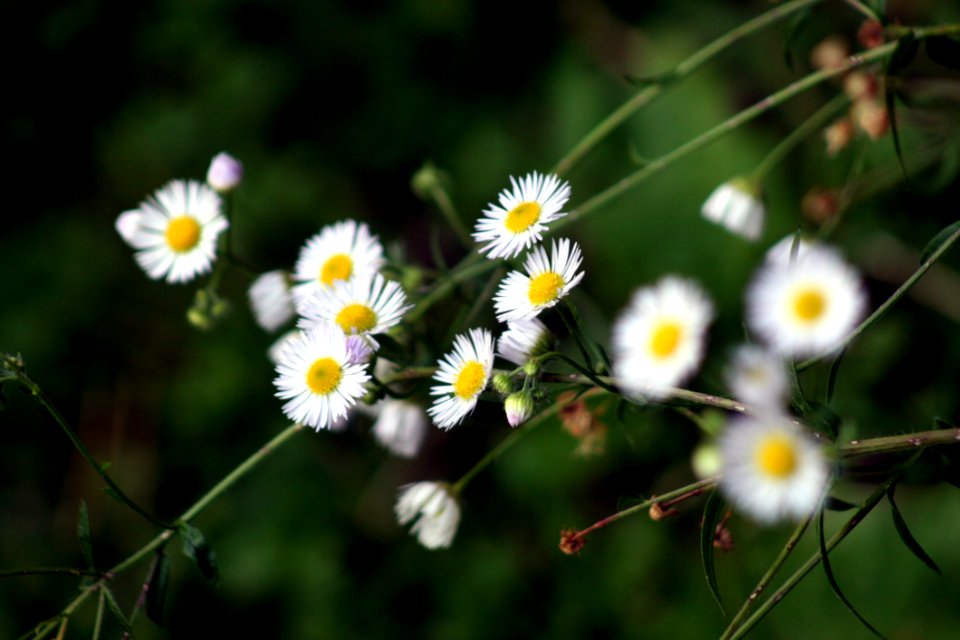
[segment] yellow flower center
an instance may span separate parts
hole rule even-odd
[[[530,280],[528,294],[528,298],[531,303],[536,306],[540,306],[551,302],[557,299],[560,290],[565,284],[563,278],[558,274],[554,272],[545,272]]]
[[[486,377],[486,371],[484,367],[481,363],[474,361],[468,361],[461,369],[454,383],[454,390],[456,395],[462,399],[467,400],[471,399],[482,390]]]
[[[359,333],[364,333],[370,331],[377,323],[377,316],[375,312],[367,306],[359,303],[353,303],[343,307],[335,318],[336,322],[346,334]]]
[[[337,388],[342,377],[342,370],[339,364],[333,359],[329,357],[324,357],[315,361],[306,374],[306,381],[308,386],[315,394],[322,395],[327,395]]]
[[[793,304],[793,310],[795,315],[801,322],[809,324],[819,320],[826,308],[827,304],[827,300],[821,291],[809,288],[801,291],[794,297]]]
[[[196,246],[200,238],[201,228],[199,223],[192,217],[188,215],[181,215],[170,220],[165,231],[165,238],[168,245],[174,252],[181,253],[189,251]]]
[[[758,466],[763,473],[774,478],[781,479],[788,477],[793,473],[797,465],[797,458],[794,444],[788,439],[782,436],[774,436],[766,439],[757,446],[755,453],[755,459]]]
[[[655,357],[659,359],[665,359],[674,354],[680,344],[683,332],[681,324],[675,321],[668,320],[666,321],[661,321],[652,333],[649,345],[650,350]]]
[[[540,204],[536,202],[523,202],[508,212],[504,223],[507,229],[514,233],[519,233],[526,230],[538,221],[542,210]]]
[[[348,254],[335,254],[328,259],[323,265],[319,277],[320,281],[326,285],[330,285],[337,280],[346,280],[350,278],[353,270],[353,265],[352,260]]]

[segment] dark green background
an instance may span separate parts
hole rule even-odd
[[[721,33],[769,7],[769,3],[407,0],[392,2],[75,1],[51,6],[16,2],[0,8],[5,66],[0,137],[6,155],[0,349],[24,354],[30,372],[128,493],[163,517],[173,517],[285,425],[265,352],[270,340],[253,323],[245,307],[246,276],[232,271],[223,288],[236,312],[213,333],[198,333],[183,320],[195,288],[149,281],[113,228],[115,217],[173,177],[203,178],[211,155],[225,149],[243,161],[248,175],[236,199],[236,251],[261,269],[291,268],[301,243],[325,224],[348,217],[367,221],[386,244],[403,248],[412,262],[430,266],[429,236],[438,226],[451,260],[461,251],[440,217],[409,190],[410,177],[428,159],[448,173],[452,198],[469,225],[512,175],[548,169],[598,121],[637,91],[624,78],[664,71]],[[173,571],[163,629],[141,618],[137,637],[710,638],[726,626],[703,580],[698,551],[699,503],[663,523],[636,516],[592,536],[579,558],[556,550],[561,528],[585,526],[640,498],[689,482],[689,454],[699,437],[693,424],[662,408],[603,417],[610,427],[605,456],[586,459],[572,455],[576,442],[553,422],[536,431],[469,486],[455,543],[449,551],[428,552],[396,524],[391,510],[397,486],[409,481],[456,478],[508,433],[499,407],[490,403],[448,434],[432,428],[424,453],[414,462],[392,459],[374,443],[361,419],[345,434],[303,432],[197,520],[221,561],[221,583],[210,586],[172,544]],[[721,393],[720,375],[728,349],[742,339],[742,291],[768,245],[805,223],[798,202],[809,187],[842,185],[855,153],[827,159],[817,138],[790,156],[768,181],[769,229],[753,246],[700,219],[699,206],[716,184],[753,168],[777,142],[839,89],[829,84],[802,96],[670,168],[563,233],[583,245],[586,275],[574,298],[599,340],[633,289],[671,271],[698,278],[714,299],[719,313],[697,389]],[[0,569],[82,565],[74,524],[81,498],[90,505],[97,563],[108,567],[144,544],[156,531],[102,493],[102,485],[39,406],[10,386],[0,434]],[[783,63],[784,26],[774,26],[724,54],[629,122],[569,176],[574,206],[636,168],[630,153],[655,158],[807,72],[809,47],[830,33],[854,34],[860,19],[841,2],[817,9],[796,41],[794,70]],[[944,570],[943,578],[928,571],[900,544],[884,504],[834,556],[837,578],[872,623],[896,638],[955,638],[959,566],[960,494],[942,484],[901,488],[899,502],[916,535]],[[834,407],[854,437],[927,429],[933,416],[960,421],[958,317],[908,297],[854,346],[844,361]],[[959,192],[949,163],[919,172],[913,187],[890,189],[853,205],[833,240],[865,271],[874,307],[894,290],[878,265],[891,267],[898,283],[916,266],[914,253],[901,260],[881,245],[883,233],[915,252],[956,216]],[[760,638],[866,638],[816,571],[755,633]],[[777,552],[790,528],[761,529],[737,517],[730,522],[738,548],[716,562],[727,609],[736,608]],[[77,592],[73,578],[35,577],[0,581],[0,637],[15,637],[56,612]],[[958,19],[953,3],[918,2],[894,4],[892,12],[907,24]],[[129,610],[147,570],[145,565],[116,580],[116,597]],[[931,296],[956,311],[956,270],[937,274]],[[888,138],[869,146],[867,166],[892,167],[892,146]],[[908,76],[958,80],[920,54]],[[904,123],[905,144],[957,135],[956,129],[923,132]],[[88,605],[71,624],[67,637],[88,637],[93,608]],[[866,495],[870,486],[846,481],[837,492],[851,501]],[[957,103],[948,96],[934,107],[955,128]],[[808,391],[822,395],[824,370],[804,376]],[[807,539],[796,560],[813,552]]]

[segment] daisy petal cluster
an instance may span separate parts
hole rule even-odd
[[[338,281],[348,281],[357,277],[372,276],[384,265],[383,248],[376,236],[372,235],[367,225],[353,220],[345,220],[325,227],[317,234],[309,239],[302,248],[294,268],[294,278],[298,283],[293,290],[295,303],[299,311],[304,302],[312,297],[315,292],[331,286]]]
[[[264,273],[257,277],[251,285],[248,292],[251,307],[257,324],[270,333],[275,331],[292,319],[295,313],[292,296],[290,289],[291,283],[289,274],[281,269]]]
[[[456,498],[446,484],[434,482],[418,482],[401,487],[395,507],[395,511],[399,524],[404,525],[413,522],[410,533],[416,535],[419,542],[428,549],[446,548],[450,546],[456,533],[460,518],[460,508]]]
[[[865,314],[867,298],[859,276],[833,249],[820,245],[810,245],[805,251],[798,253],[792,261],[768,260],[749,286],[746,295],[746,313],[748,326],[775,352],[785,357],[801,357],[826,354],[839,349],[845,338]]]
[[[152,280],[164,279],[169,283],[185,283],[202,274],[209,272],[216,257],[216,246],[219,235],[230,225],[221,212],[222,204],[219,195],[205,184],[192,180],[174,180],[151,195],[136,209],[125,212],[117,219],[116,227],[122,238],[136,250],[135,259]]]
[[[365,392],[364,385],[369,379],[362,365],[353,364],[348,360],[347,337],[339,329],[331,325],[322,324],[303,332],[300,338],[281,350],[278,355],[277,376],[274,382],[278,389],[276,396],[287,401],[282,410],[292,421],[312,427],[317,430],[334,427],[338,421],[346,416],[348,410]]]
[[[487,243],[479,250],[490,258],[512,258],[542,239],[542,234],[549,223],[565,215],[562,210],[570,195],[570,185],[554,175],[545,175],[534,172],[518,180],[510,176],[511,188],[500,193],[498,204],[490,203],[477,223],[472,237],[481,243]]]
[[[619,386],[629,394],[650,399],[661,399],[667,397],[671,389],[691,375],[699,365],[703,354],[706,330],[713,317],[713,305],[697,283],[675,276],[666,276],[653,286],[642,288],[635,292],[627,308],[615,321],[612,334],[613,368]]]
[[[528,256],[524,264],[525,273],[514,271],[508,274],[501,284],[495,297],[495,307],[498,320],[502,322],[517,320],[528,320],[534,318],[543,310],[554,306],[578,284],[585,274],[579,270],[582,260],[580,248],[576,243],[566,239],[552,242],[549,256],[542,246],[535,247]]]
[[[789,519],[799,520],[815,512],[820,502],[830,475],[828,464],[820,446],[804,429],[784,416],[772,414],[764,416],[745,416],[729,423],[719,439],[722,463],[721,487],[736,508],[759,522],[772,523]]]
[[[445,356],[439,363],[438,371],[433,377],[439,384],[432,387],[431,394],[436,397],[428,411],[434,423],[440,428],[449,429],[458,424],[473,410],[481,393],[486,387],[490,379],[493,367],[494,353],[493,337],[490,332],[484,329],[470,329],[468,333],[456,336],[453,351]]]
[[[399,322],[402,316],[410,307],[406,302],[406,297],[399,282],[387,280],[378,272],[368,276],[360,276],[348,281],[336,281],[329,287],[314,290],[313,295],[302,301],[300,327],[306,327],[329,323],[337,326],[346,334],[368,335],[382,333]]]
[[[537,318],[526,320],[507,321],[507,330],[501,334],[497,341],[497,355],[515,364],[522,366],[532,358],[549,350],[553,342],[553,337],[547,326]]]

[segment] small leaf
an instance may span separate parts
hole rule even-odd
[[[721,519],[725,500],[719,490],[714,490],[706,501],[701,527],[700,546],[703,567],[707,583],[715,600],[720,608],[721,612],[724,612],[715,572],[714,553],[714,542],[716,535],[716,528]]]
[[[126,633],[133,637],[134,635],[132,627],[129,621],[123,612],[112,593],[106,586],[100,588],[105,596],[108,609]]]
[[[147,582],[146,613],[148,618],[157,624],[162,626],[162,618],[166,592],[169,580],[169,570],[170,560],[161,547],[157,552],[152,570]]]
[[[179,524],[179,530],[183,538],[183,553],[192,560],[205,578],[211,581],[217,581],[219,574],[217,560],[214,552],[207,542],[202,532],[197,528],[186,523]]]
[[[896,47],[888,60],[885,71],[886,76],[897,75],[907,67],[914,59],[919,49],[920,42],[910,33],[908,33],[899,39]]]
[[[888,78],[886,83],[885,100],[889,125],[896,155],[905,180],[909,179],[902,151],[895,109],[896,109],[894,92],[891,88],[893,84],[889,81],[889,76],[896,75],[910,64],[916,55],[919,46],[919,42],[910,33],[900,39],[886,66],[885,73]]]
[[[934,236],[925,247],[921,253],[920,264],[925,264],[937,250],[955,234],[960,230],[960,220],[949,225]]]
[[[824,503],[824,508],[831,511],[842,512],[851,510],[858,507],[854,504],[850,503],[838,498],[831,496],[827,496]]]
[[[825,396],[827,405],[832,402],[833,394],[835,389],[835,385],[841,362],[845,353],[845,347],[836,355],[831,363],[829,370]]]
[[[901,539],[910,551],[922,562],[933,571],[941,576],[943,574],[933,559],[925,551],[909,530],[905,520],[895,502],[894,497],[896,482],[887,489],[887,497],[891,506],[891,511],[895,527]]]
[[[794,68],[793,49],[807,24],[808,24],[812,9],[808,8],[794,14],[787,22],[787,33],[784,39],[783,57],[786,65],[791,70]]]
[[[945,36],[937,36],[929,38],[925,41],[925,46],[926,52],[930,59],[939,64],[953,70],[960,70],[960,43],[952,38]]]
[[[840,588],[836,580],[831,567],[824,537],[824,510],[821,509],[818,518],[817,535],[822,566],[828,582],[835,594],[850,612],[868,629],[875,635],[881,639],[886,640],[886,638],[861,615],[847,598]]]
[[[95,570],[92,548],[92,543],[88,508],[86,502],[81,500],[78,511],[77,532],[83,557],[88,569]]]

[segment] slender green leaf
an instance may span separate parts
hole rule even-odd
[[[95,565],[93,555],[91,533],[88,508],[86,502],[81,500],[78,511],[77,532],[80,544],[82,555],[88,569],[95,570]]]
[[[912,534],[907,524],[895,502],[894,498],[896,483],[894,483],[887,489],[887,497],[891,506],[891,512],[896,530],[901,539],[909,550],[922,562],[933,571],[942,576],[942,572],[932,558],[926,552]]]
[[[817,533],[821,563],[828,582],[837,597],[852,614],[869,630],[879,638],[886,640],[886,638],[863,617],[852,604],[841,590],[837,582],[830,566],[829,556],[826,546],[824,534],[824,510],[820,510],[818,517]]]
[[[203,534],[198,528],[186,523],[180,523],[179,530],[183,539],[183,553],[192,560],[205,578],[211,581],[216,581],[219,576],[218,563],[214,552],[207,542]]]
[[[669,84],[677,79],[677,73],[673,70],[649,76],[636,76],[624,75],[624,80],[636,88],[645,89],[651,86],[660,85],[665,85]]]
[[[846,350],[845,347],[836,355],[832,361],[829,369],[825,396],[826,398],[825,402],[829,405],[832,401],[840,365]]]
[[[898,163],[905,180],[909,179],[903,155],[897,123],[895,97],[893,90],[893,84],[889,78],[896,75],[910,64],[918,52],[919,42],[912,35],[908,34],[900,38],[894,51],[888,60],[885,71],[887,78],[885,85],[885,101],[891,134]]]
[[[831,511],[843,512],[857,508],[855,504],[850,503],[838,498],[829,495],[825,500],[824,504],[824,508]]]
[[[169,580],[169,572],[170,560],[162,548],[157,551],[151,573],[147,580],[146,609],[147,618],[161,626],[166,593]]]
[[[960,42],[947,36],[938,36],[929,38],[925,42],[925,48],[928,56],[935,62],[941,65],[954,70],[960,70]]]
[[[811,9],[807,8],[796,13],[788,19],[786,23],[787,31],[786,35],[783,39],[784,44],[783,51],[783,55],[784,61],[787,67],[792,70],[794,66],[793,50],[804,29],[810,21]]]
[[[838,414],[825,404],[815,401],[808,401],[806,409],[803,412],[803,417],[808,424],[819,432],[833,439],[837,437],[842,420]]]
[[[921,253],[920,264],[925,264],[936,251],[952,236],[960,230],[960,220],[949,225],[936,234],[927,244]]]
[[[714,543],[716,532],[716,528],[722,516],[724,504],[724,499],[720,491],[714,490],[706,501],[701,528],[700,547],[703,567],[707,583],[715,600],[720,608],[721,612],[724,611],[715,572],[714,553]]]
[[[112,593],[106,586],[101,588],[104,595],[105,595],[108,609],[118,623],[126,633],[133,637],[134,633],[131,625],[125,614],[123,612]]]

